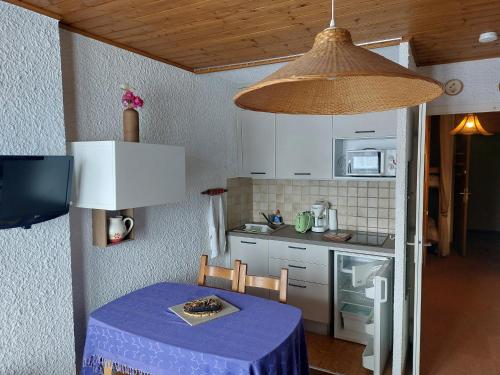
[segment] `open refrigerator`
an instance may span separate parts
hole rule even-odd
[[[334,337],[366,345],[362,358],[363,367],[373,371],[375,375],[382,375],[388,358],[392,350],[392,332],[393,310],[392,298],[393,260],[385,257],[347,253],[336,251],[334,258],[334,312]]]

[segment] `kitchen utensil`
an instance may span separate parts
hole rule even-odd
[[[314,216],[314,224],[311,231],[321,233],[328,230],[328,215],[329,203],[325,201],[317,201],[312,205],[311,210]]]
[[[324,234],[322,238],[325,240],[335,242],[345,242],[349,240],[352,236],[351,234],[343,232],[331,232]]]
[[[329,209],[329,215],[328,213],[329,219],[329,229],[332,230],[337,230],[338,228],[337,213],[337,209]]]
[[[304,211],[297,214],[295,221],[295,230],[300,233],[304,233],[311,229],[312,225],[313,225],[314,219],[312,213],[308,211]]]
[[[272,220],[265,214],[266,213],[261,212],[260,213],[266,220],[269,224],[273,224]]]
[[[277,208],[276,213],[273,218],[273,222],[275,225],[279,225],[283,224],[283,219],[279,209],[278,210]]]

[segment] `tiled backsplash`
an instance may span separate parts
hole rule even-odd
[[[228,191],[227,196],[227,228],[231,229],[241,225],[252,221],[253,212],[252,209],[252,203],[253,197],[252,193],[253,189],[252,178],[242,178],[238,177],[236,178],[231,178],[227,179],[227,187]]]
[[[253,221],[263,221],[260,212],[270,213],[279,208],[286,224],[294,224],[296,214],[302,211],[310,210],[311,205],[317,200],[325,200],[330,202],[330,207],[338,209],[338,229],[344,229],[385,233],[394,233],[395,223],[395,183],[384,181],[349,181],[333,180],[329,181],[309,180],[262,180],[254,179],[253,184]]]

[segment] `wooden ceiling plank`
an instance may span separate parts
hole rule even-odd
[[[191,30],[195,33],[198,32],[206,37],[211,36],[219,31],[213,27],[215,21],[225,26],[226,30],[234,32],[243,28],[251,27],[256,28],[261,27],[262,24],[286,24],[291,19],[295,22],[313,17],[317,20],[318,14],[318,9],[312,9],[308,12],[304,12],[288,16],[284,15],[279,12],[275,14],[276,11],[271,11],[266,14],[255,15],[250,19],[239,14],[234,14],[224,18],[218,17],[213,19],[184,22],[180,22],[176,24],[168,24],[164,22],[159,24],[160,31],[167,35],[174,37],[177,35],[182,36],[187,30]],[[323,11],[320,15],[325,17],[325,26],[328,23],[329,11]],[[112,39],[116,38],[120,39],[121,35],[106,34],[106,36]],[[147,40],[151,37],[145,34],[142,38],[135,41],[143,41]],[[270,13],[276,16],[271,18]],[[205,34],[210,31],[212,34]]]
[[[257,47],[264,47],[266,43],[274,43],[277,41],[281,42],[286,39],[287,35],[301,29],[300,25],[294,25],[292,26],[284,26],[275,29],[272,33],[264,32],[255,32],[242,38],[238,37],[226,37],[213,42],[208,45],[200,42],[190,44],[189,49],[196,49],[210,51],[217,50],[217,49],[229,51],[234,43],[240,46]],[[315,34],[323,28],[323,24],[322,21],[316,21],[316,26],[311,22],[311,32],[304,34],[310,38],[311,43],[313,42]],[[167,50],[172,54],[184,50],[182,44],[173,48],[168,46],[156,49],[161,53],[162,51]]]
[[[145,42],[141,42],[131,41],[130,38],[117,38],[120,42],[131,43],[140,43],[141,46],[149,47],[162,46],[171,43],[175,43],[176,45],[191,46],[191,43],[199,43],[201,35],[208,37],[216,44],[224,38],[234,38],[234,31],[231,29],[228,30],[219,22],[217,23],[222,27],[218,28],[213,24],[205,30],[194,30],[174,35],[170,35],[172,34],[151,36],[149,41]],[[307,20],[297,19],[295,24],[283,22],[270,21],[266,24],[260,24],[258,29],[265,29],[265,33],[271,33],[278,29],[282,29],[283,25],[298,26],[302,29],[305,22],[309,26],[313,23],[319,22],[325,28],[324,14],[320,14],[314,19],[309,17]],[[252,37],[256,32],[256,28],[250,24],[246,24],[244,28],[239,29],[238,34],[238,38],[243,38]]]
[[[165,35],[165,39],[161,33],[157,33],[152,35],[146,35],[142,38],[148,38],[152,41],[148,42],[143,42],[145,46],[150,47],[157,45],[163,45],[169,42],[169,40],[176,41],[182,40],[184,44],[186,41],[186,37],[182,37],[182,39],[178,39],[172,34]],[[218,40],[219,35],[229,34],[233,33],[232,28],[222,33],[215,32],[207,34],[207,32],[200,30],[205,37],[212,37],[209,39]],[[141,38],[134,38],[131,40],[125,37],[116,39],[123,43],[138,42],[142,40]],[[195,30],[190,33],[191,37],[197,41],[199,40],[200,36]],[[265,26],[260,24],[255,20],[252,19],[251,25],[257,24],[255,25],[260,27],[258,28],[262,28]],[[270,24],[282,25],[286,23],[281,20],[277,20]],[[324,13],[324,19],[327,20],[329,16],[329,10]],[[241,33],[243,29],[239,29],[239,34],[243,34],[240,36],[248,36]],[[379,24],[384,24],[387,20],[381,20]],[[398,36],[399,36],[404,32],[402,31],[397,32]],[[314,17],[315,22],[319,17]],[[392,19],[392,16],[387,19],[388,20]],[[297,19],[297,21],[301,21],[303,19]],[[355,30],[353,30],[353,35],[355,35]],[[320,18],[323,18],[323,15],[320,15]],[[394,27],[391,27],[391,30],[394,30]],[[268,30],[272,31],[273,29],[269,28]],[[327,23],[325,20],[325,27]],[[159,37],[158,41],[155,40]],[[393,31],[392,34],[396,34]],[[184,29],[186,28],[184,25]],[[185,35],[186,33],[182,34]]]
[[[167,7],[174,9],[179,9],[185,6],[183,2],[177,1],[151,0],[143,0],[138,5],[137,1],[129,0],[122,0],[122,6],[117,7],[116,4],[106,4],[92,10],[92,8],[88,8],[82,11],[78,11],[67,15],[66,21],[74,25],[86,26],[86,22],[97,22],[93,19],[105,14],[120,14],[125,22],[128,18],[138,18],[144,15],[153,13],[153,14],[163,10]]]
[[[139,3],[128,0],[6,0],[34,10],[46,13],[96,38],[155,57],[162,61],[179,61],[192,67],[243,63],[247,60],[259,60],[285,53],[301,53],[309,48],[316,33],[326,26],[329,16],[330,0],[194,0],[143,0]],[[419,64],[439,63],[500,55],[500,44],[480,45],[477,40],[479,32],[492,30],[500,32],[500,0],[336,0],[336,20],[338,25],[350,29],[355,41],[382,39],[405,35],[411,37]]]

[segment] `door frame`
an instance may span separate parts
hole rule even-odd
[[[429,124],[429,119],[427,116],[426,105],[424,104],[419,107],[418,139],[417,143],[418,151],[417,157],[416,202],[416,210],[415,233],[413,241],[410,245],[414,246],[414,262],[415,270],[414,291],[413,348],[413,358],[412,375],[420,375],[420,356],[421,334],[421,313],[422,291],[422,269],[424,258],[424,214],[425,163],[426,129]]]

